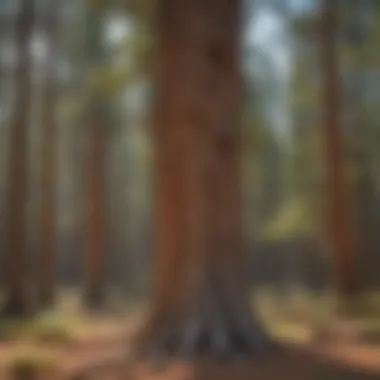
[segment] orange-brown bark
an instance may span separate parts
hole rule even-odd
[[[52,2],[49,6],[46,23],[46,32],[48,36],[48,51],[47,72],[44,93],[42,128],[42,142],[41,153],[42,155],[41,186],[40,235],[40,244],[38,254],[38,268],[39,272],[38,281],[38,295],[40,303],[44,306],[48,306],[53,303],[54,293],[54,263],[56,220],[57,160],[57,150],[58,146],[57,135],[57,107],[58,97],[57,66],[59,39],[58,26],[59,18],[58,14],[59,10],[56,2]]]
[[[328,0],[323,0],[323,13],[321,23],[321,49],[322,67],[324,78],[323,90],[324,108],[323,130],[325,151],[326,169],[327,226],[330,239],[338,289],[342,295],[351,295],[357,288],[351,240],[349,229],[349,218],[347,192],[347,185],[344,172],[344,158],[342,150],[341,124],[340,120],[341,108],[341,98],[337,56],[337,16],[335,3]]]
[[[154,130],[156,141],[156,231],[154,287],[152,316],[141,341],[161,350],[193,352],[201,348],[225,352],[236,345],[252,348],[261,343],[261,334],[250,313],[248,289],[244,279],[244,255],[242,231],[240,122],[241,88],[239,38],[240,26],[240,1],[230,0],[181,1],[161,0],[158,7],[158,30],[160,38],[158,44],[155,123]]]
[[[17,66],[15,72],[16,94],[14,105],[14,113],[10,123],[10,131],[8,185],[8,214],[6,223],[8,228],[6,253],[7,271],[7,278],[6,301],[4,309],[4,314],[17,315],[22,315],[26,312],[25,275],[26,229],[27,172],[27,133],[31,103],[31,62],[29,46],[29,40],[32,31],[34,19],[34,0],[22,0],[16,26],[16,41],[18,53]]]

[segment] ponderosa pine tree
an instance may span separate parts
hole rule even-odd
[[[151,349],[159,352],[192,354],[204,349],[209,352],[229,354],[237,349],[256,350],[262,346],[264,334],[251,313],[249,288],[246,273],[242,219],[241,136],[242,90],[240,38],[242,0],[159,0],[158,5],[158,30],[156,95],[154,115],[154,135],[156,147],[155,168],[156,172],[155,253],[152,309],[149,320],[139,340],[142,351]]]
[[[324,116],[322,124],[323,128],[325,155],[326,184],[325,193],[327,204],[326,219],[329,238],[331,242],[332,255],[335,267],[336,279],[339,292],[343,298],[352,295],[357,289],[354,261],[352,255],[353,246],[350,238],[349,225],[349,217],[347,193],[347,187],[344,170],[344,159],[342,147],[341,124],[340,120],[341,108],[341,93],[339,79],[337,56],[337,4],[329,0],[323,0],[321,27],[321,63],[324,79],[322,96],[324,104],[323,108]]]
[[[16,22],[16,45],[18,54],[15,72],[15,97],[10,125],[10,135],[8,165],[8,189],[7,202],[8,212],[6,222],[7,232],[5,236],[7,240],[6,253],[6,271],[7,277],[5,302],[3,313],[10,316],[24,316],[27,311],[27,300],[25,279],[26,233],[26,212],[27,190],[27,137],[31,104],[31,93],[32,89],[31,78],[30,35],[31,37],[34,21],[34,0],[22,0],[19,5],[20,9]]]
[[[58,93],[57,72],[59,37],[59,1],[49,2],[45,22],[45,32],[47,36],[48,46],[48,54],[43,100],[42,138],[41,161],[41,183],[42,189],[40,218],[40,237],[38,255],[38,300],[41,306],[51,306],[54,299],[54,261],[56,222],[57,170],[57,160],[58,156],[57,151],[58,146],[57,135],[57,113]]]

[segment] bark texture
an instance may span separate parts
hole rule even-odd
[[[43,111],[42,128],[41,193],[40,226],[40,245],[38,253],[38,268],[39,272],[38,281],[38,295],[40,306],[51,306],[54,300],[54,263],[55,245],[56,219],[57,173],[58,144],[57,137],[57,108],[58,96],[57,69],[59,38],[59,0],[49,3],[45,24],[45,31],[48,37],[48,56],[45,81]]]
[[[10,124],[10,141],[8,163],[8,213],[6,221],[8,230],[6,235],[7,239],[6,255],[7,273],[6,299],[3,312],[10,316],[24,316],[27,310],[26,298],[25,269],[26,239],[26,214],[27,186],[27,133],[31,103],[31,60],[29,48],[29,39],[31,35],[34,21],[34,0],[21,0],[20,8],[16,23],[16,44],[18,53],[17,66],[15,72],[16,91],[13,114]]]
[[[337,36],[337,8],[333,1],[323,0],[323,8],[321,24],[321,61],[324,78],[323,88],[324,112],[323,128],[326,166],[326,173],[327,225],[334,263],[338,289],[342,296],[350,296],[356,291],[357,285],[352,254],[354,249],[351,241],[349,227],[349,218],[347,192],[347,185],[345,177],[344,160],[342,148],[342,142],[340,116],[341,112],[341,98],[336,46]]]
[[[153,307],[151,318],[141,336],[142,348],[159,352],[192,354],[202,351],[229,354],[239,349],[243,351],[257,350],[263,342],[263,334],[251,315],[248,287],[244,272],[245,262],[242,231],[241,176],[241,138],[240,121],[242,94],[240,70],[240,1],[232,0],[160,0],[158,6],[158,46],[155,121],[154,130],[156,142],[156,229]]]

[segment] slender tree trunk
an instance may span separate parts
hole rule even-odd
[[[366,88],[366,83],[362,75],[362,67],[359,60],[354,66],[354,70],[350,74],[353,78],[354,82],[354,86],[351,93],[349,106],[353,112],[354,126],[351,139],[354,139],[354,149],[350,162],[357,174],[356,180],[351,183],[353,191],[353,200],[351,208],[352,212],[352,218],[355,230],[355,244],[353,250],[356,255],[357,280],[362,291],[371,281],[371,270],[374,266],[377,251],[373,244],[374,218],[373,218],[376,207],[376,186],[373,180],[371,169],[371,156],[370,129],[371,131],[370,121],[366,113],[364,101]],[[369,260],[369,267],[365,268],[365,262]],[[375,277],[377,277],[377,269]]]
[[[20,9],[16,29],[16,41],[18,53],[18,57],[15,80],[16,84],[16,96],[14,104],[14,113],[10,125],[9,165],[8,202],[7,228],[8,226],[6,259],[7,263],[7,278],[6,301],[4,309],[4,314],[12,316],[23,316],[27,310],[26,299],[25,276],[26,227],[27,167],[27,132],[31,102],[31,60],[29,48],[29,39],[32,31],[34,18],[34,0],[22,0],[20,4]]]
[[[90,88],[87,121],[87,163],[86,168],[87,172],[85,210],[85,268],[86,286],[84,303],[91,309],[98,309],[104,301],[105,294],[104,292],[106,268],[105,257],[106,241],[105,201],[106,203],[105,188],[106,144],[106,132],[108,108],[106,97],[99,88]],[[106,58],[103,34],[103,23],[105,0],[93,3],[88,1],[88,27],[87,56],[90,68],[104,68]],[[90,70],[90,83],[92,78]]]
[[[330,239],[338,289],[339,293],[345,298],[355,292],[357,287],[349,228],[349,220],[347,198],[347,186],[344,174],[344,158],[342,150],[342,143],[340,119],[341,104],[341,96],[338,70],[336,41],[337,37],[337,20],[336,7],[331,0],[323,0],[323,12],[321,26],[321,61],[324,78],[323,90],[324,108],[323,132],[325,141],[326,179],[327,216],[327,226]]]
[[[105,169],[106,137],[104,131],[104,116],[92,108],[90,123],[88,126],[87,155],[87,172],[85,210],[85,262],[86,282],[85,305],[95,309],[101,306],[104,300],[105,271],[105,251],[106,247],[105,238],[106,227],[105,218]]]
[[[38,266],[39,270],[38,283],[38,295],[39,301],[42,306],[51,306],[54,300],[54,263],[56,218],[57,153],[58,144],[57,137],[57,107],[58,95],[57,72],[57,48],[59,44],[58,21],[59,23],[59,8],[56,2],[52,2],[49,6],[46,19],[46,33],[48,37],[48,55],[46,80],[44,92],[43,114],[42,127],[42,171],[41,175],[42,191],[40,217],[40,246],[38,254]]]
[[[219,353],[229,353],[239,348],[244,350],[257,349],[262,342],[262,333],[251,315],[248,287],[244,272],[244,251],[242,233],[240,120],[241,92],[239,35],[240,27],[240,1],[232,0],[185,1],[160,0],[158,12],[158,29],[159,37],[155,118],[156,158],[156,228],[154,290],[151,318],[141,336],[142,348],[159,352],[192,354],[202,349]]]

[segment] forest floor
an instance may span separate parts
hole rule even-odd
[[[57,379],[68,380],[79,379],[78,375],[87,375],[82,379],[95,380],[209,380],[230,380],[234,379],[245,380],[257,379],[270,380],[285,379],[298,380],[369,380],[380,379],[380,346],[356,341],[344,341],[319,342],[311,340],[299,325],[293,327],[293,338],[288,325],[286,334],[276,335],[285,348],[278,353],[270,353],[266,356],[241,359],[226,363],[201,360],[191,363],[174,363],[166,368],[156,369],[144,362],[131,362],[128,358],[128,338],[135,327],[135,322],[112,318],[103,317],[86,322],[86,328],[80,326],[81,333],[77,335],[75,341],[60,342],[42,341],[37,342],[26,338],[0,344],[0,379],[11,379],[7,374],[10,365],[18,362],[34,360],[37,366],[47,369],[51,363],[51,371],[45,371],[45,375],[41,379]]]
[[[323,341],[314,340],[306,327],[299,324],[291,326],[273,326],[272,332],[284,350],[255,357],[242,358],[229,362],[206,360],[200,360],[190,363],[178,362],[158,370],[146,363],[123,364],[117,369],[105,371],[92,379],[103,380],[213,380],[250,380],[254,379],[273,380],[369,380],[380,379],[380,344],[375,345],[354,339]]]
[[[362,340],[359,331],[364,325],[369,331],[370,322],[351,323],[343,329],[350,333],[341,334],[341,339],[319,340],[314,338],[307,324],[298,322],[282,322],[276,321],[268,324],[269,329],[284,348],[279,352],[227,362],[217,362],[209,360],[199,360],[190,363],[176,362],[165,368],[153,368],[145,362],[133,362],[128,355],[128,343],[137,323],[141,321],[141,312],[115,313],[95,316],[71,314],[70,316],[54,315],[46,315],[26,325],[13,324],[5,327],[13,332],[8,337],[0,334],[0,380],[11,380],[9,368],[31,362],[42,374],[37,380],[211,380],[249,380],[253,379],[274,380],[371,380],[380,379],[380,337],[376,328],[376,334],[366,333],[366,338]],[[372,341],[367,336],[375,336],[379,338]]]

